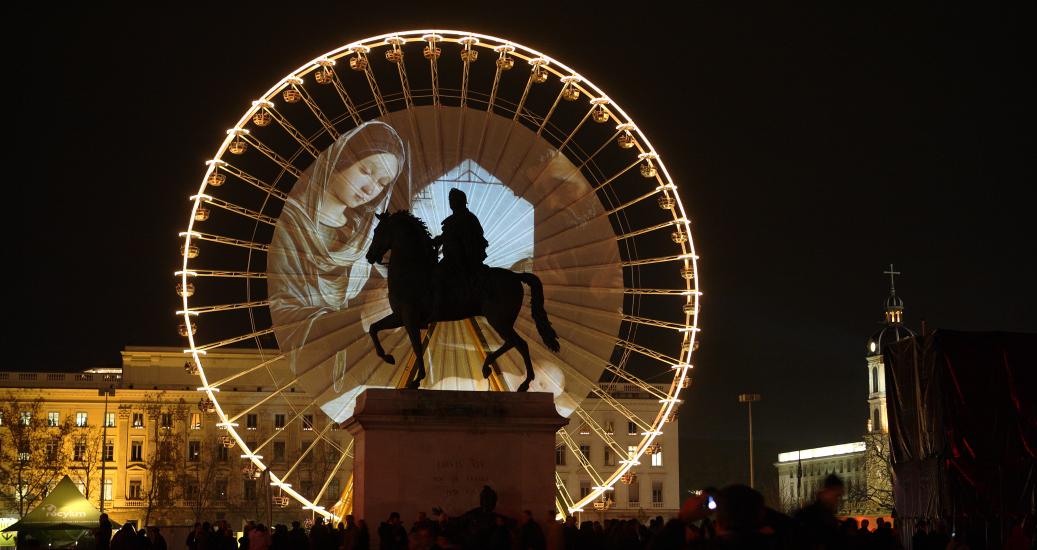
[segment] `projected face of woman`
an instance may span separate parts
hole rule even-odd
[[[366,157],[358,162],[333,172],[330,177],[321,209],[324,218],[330,225],[342,225],[345,221],[343,210],[347,208],[356,208],[370,202],[381,195],[382,191],[396,179],[400,168],[398,157],[389,153],[378,153]]]

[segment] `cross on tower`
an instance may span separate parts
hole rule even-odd
[[[882,273],[890,275],[891,281],[891,292],[895,292],[895,276],[901,274],[901,272],[895,271],[892,263],[891,263],[888,271],[885,271]]]

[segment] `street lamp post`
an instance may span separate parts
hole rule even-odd
[[[110,395],[114,395],[115,391],[113,387],[109,386],[98,390],[99,395],[103,395],[105,399],[104,413],[102,421],[101,478],[101,482],[99,504],[99,511],[103,513],[105,508],[106,459],[107,434],[108,422],[108,399]]]
[[[747,403],[748,407],[748,414],[749,430],[748,434],[749,448],[749,475],[750,487],[754,488],[753,446],[752,423],[752,403],[762,400],[760,394],[754,393],[745,393],[738,396],[738,402]]]

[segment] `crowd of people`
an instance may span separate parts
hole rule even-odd
[[[196,524],[184,542],[185,550],[564,550],[806,549],[893,550],[902,548],[893,525],[879,518],[873,528],[868,520],[838,519],[837,512],[844,493],[843,482],[835,475],[827,477],[814,502],[788,516],[766,506],[762,494],[745,485],[732,485],[719,490],[707,489],[685,501],[677,517],[667,521],[658,516],[646,525],[635,519],[608,519],[604,521],[556,521],[554,510],[547,511],[538,518],[528,509],[515,518],[496,513],[496,495],[490,487],[483,487],[479,507],[454,517],[435,507],[430,515],[420,511],[408,530],[398,513],[394,512],[372,532],[364,521],[350,515],[337,525],[327,524],[318,516],[307,529],[296,521],[290,526],[279,524],[270,528],[260,523],[248,522],[239,538],[225,521]],[[157,526],[135,532],[129,523],[113,535],[105,516],[97,535],[97,550],[167,550],[167,544]],[[962,550],[972,548],[963,529],[950,534],[943,523],[917,522],[908,550]],[[1033,537],[1029,532],[1029,543],[1010,548],[1032,548]]]

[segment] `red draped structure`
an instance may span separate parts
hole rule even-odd
[[[999,332],[969,332],[938,330],[923,336],[902,340],[884,349],[886,371],[889,427],[893,458],[895,503],[903,534],[909,536],[915,520],[940,518],[950,526],[997,547],[1005,541],[1013,525],[1034,510],[1037,448],[1037,335]]]

